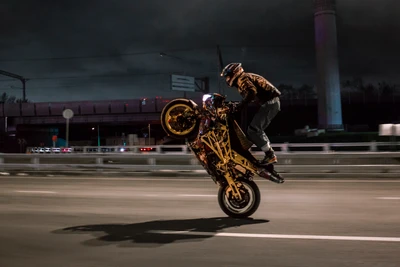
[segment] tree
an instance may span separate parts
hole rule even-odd
[[[364,104],[370,101],[373,102],[377,101],[379,103],[382,99],[386,100],[392,99],[392,101],[395,101],[396,86],[383,81],[376,84],[368,83],[364,82],[363,78],[359,77],[356,77],[351,80],[347,80],[341,83],[342,88],[342,92],[349,92],[349,98],[350,100],[350,92],[352,96],[358,98],[357,94],[363,98]]]
[[[304,84],[296,91],[298,91],[300,98],[314,98],[316,96],[316,92],[314,92],[313,87],[310,86],[306,84]]]
[[[347,80],[343,82],[341,82],[342,89],[345,91],[356,92],[362,92],[362,88],[364,87],[364,83],[362,78],[358,77],[355,77],[351,80]]]
[[[390,85],[383,81],[384,82],[378,83],[378,87],[379,93],[386,95],[393,95],[393,94],[395,90],[395,85]]]
[[[312,86],[305,84],[297,88],[293,87],[293,85],[281,84],[280,83],[277,87],[280,91],[282,94],[282,99],[310,99],[315,98],[316,94],[316,92],[314,91]]]
[[[0,97],[0,103],[26,103],[30,101],[26,99],[25,101],[21,99],[18,99],[14,96],[8,95],[8,94],[4,92]]]
[[[277,87],[280,92],[282,93],[282,97],[280,98],[287,99],[292,99],[294,94],[295,94],[295,88],[291,85],[283,84],[279,84]]]

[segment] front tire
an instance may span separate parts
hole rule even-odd
[[[199,120],[191,119],[190,116],[195,114],[197,106],[194,102],[186,99],[175,99],[168,103],[163,109],[161,113],[161,124],[163,128],[167,135],[172,137],[178,139],[190,138],[194,136],[198,133],[199,125]]]
[[[261,195],[258,187],[255,182],[244,179],[238,179],[236,183],[242,185],[238,188],[242,192],[242,199],[240,202],[235,199],[229,191],[230,188],[228,184],[219,188],[218,197],[218,202],[223,212],[227,215],[233,218],[246,218],[250,216],[255,213],[259,206],[261,198]]]

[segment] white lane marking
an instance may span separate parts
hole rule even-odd
[[[28,190],[17,190],[14,192],[21,193],[30,193],[45,194],[57,194],[57,192],[53,191],[44,191]]]
[[[282,239],[300,239],[323,240],[335,240],[358,241],[364,241],[387,242],[400,242],[400,237],[375,237],[353,236],[334,236],[312,235],[294,235],[272,234],[261,234],[239,233],[227,233],[219,232],[221,233],[207,232],[201,232],[179,231],[172,231],[154,230],[148,232],[153,233],[159,234],[182,235],[205,236],[231,237],[257,238]]]
[[[375,199],[388,200],[400,200],[400,197],[378,197]]]
[[[56,177],[44,177],[46,176],[39,177],[35,176],[27,177],[20,177],[16,176],[14,177],[10,177],[0,176],[0,179],[10,179],[49,180],[96,180],[119,181],[181,181],[200,182],[204,182],[208,180],[212,181],[210,177],[204,176],[205,177],[189,178],[138,178],[134,177],[126,178],[122,178],[114,177],[116,178],[104,177],[70,177],[61,175]],[[300,182],[311,183],[400,183],[400,180],[385,180],[385,178],[378,178],[374,180],[361,180],[355,179],[351,180],[344,178],[332,179],[319,178],[311,179],[306,179],[286,178],[285,180],[288,182],[295,182],[302,183]],[[265,182],[275,184],[270,181],[260,178],[256,178],[254,182]],[[284,186],[285,184],[279,185]],[[345,179],[347,180],[341,180]]]
[[[141,194],[135,196],[152,197],[168,197],[172,198],[181,197],[216,197],[216,194],[213,195],[209,194],[148,194],[140,195]]]
[[[216,194],[213,195],[209,194],[180,194],[176,196],[185,197],[216,197]]]

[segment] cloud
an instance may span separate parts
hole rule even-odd
[[[274,82],[313,83],[315,70],[313,1],[283,0],[275,1],[253,0],[246,1],[238,0],[172,0],[120,1],[90,0],[74,2],[64,0],[54,1],[45,0],[27,1],[3,0],[0,6],[0,68],[32,78],[45,77],[85,76],[79,79],[33,80],[29,82],[31,99],[64,98],[88,98],[93,97],[112,98],[118,96],[134,97],[146,87],[146,94],[171,93],[163,88],[169,88],[169,73],[182,73],[195,76],[199,75],[212,77],[213,88],[217,88],[217,62],[216,45],[220,43],[225,64],[231,61],[242,61],[247,70],[262,74]],[[400,14],[399,2],[391,0],[373,1],[337,1],[338,17],[337,21],[341,76],[366,75],[381,77],[386,73],[398,72],[400,67],[395,58],[400,58],[400,35],[394,34],[400,31],[400,22],[396,19]],[[120,56],[58,60],[2,62],[1,59],[17,59],[101,55],[114,55],[146,51],[151,53],[134,56]],[[56,88],[58,93],[47,94],[47,88]],[[99,74],[116,77],[98,78]],[[165,52],[168,57],[160,57],[159,52]],[[175,51],[181,47],[186,51]]]

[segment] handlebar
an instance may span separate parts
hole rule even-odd
[[[238,101],[234,101],[236,102],[231,102],[227,103],[227,105],[229,108],[229,112],[231,113],[235,113],[236,109],[240,102]]]

